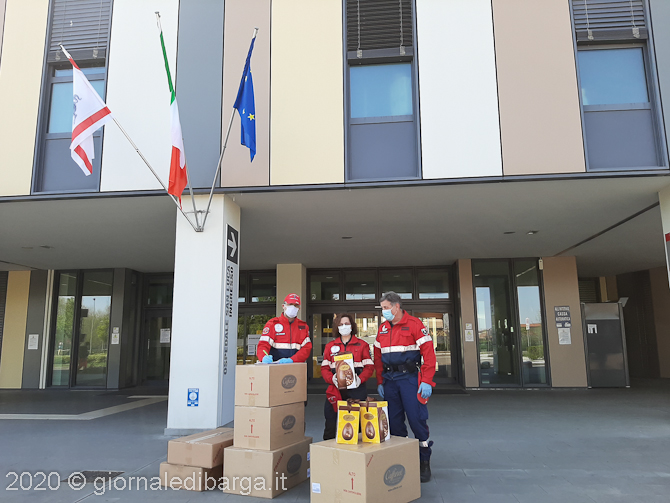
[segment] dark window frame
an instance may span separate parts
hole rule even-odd
[[[101,186],[102,168],[95,188],[81,189],[42,190],[46,145],[46,141],[71,138],[71,133],[49,134],[48,131],[52,83],[73,81],[71,77],[55,77],[55,69],[71,68],[70,63],[60,51],[56,52],[50,51],[50,43],[54,25],[54,0],[49,0],[48,21],[44,54],[41,86],[33,160],[33,165],[31,187],[31,195],[91,193],[99,193]],[[113,16],[114,4],[113,0],[111,4],[107,29],[109,36],[107,47],[99,49],[97,59],[92,56],[93,50],[75,50],[70,52],[80,68],[98,66],[102,61],[104,70],[102,79],[92,79],[88,76],[89,80],[104,80],[104,95],[101,99],[106,100],[109,58],[109,49]],[[93,135],[95,139],[100,138],[101,150],[96,152],[96,158],[102,162],[104,142],[104,127]],[[69,156],[64,162],[71,161],[72,169],[81,169]]]
[[[579,101],[586,172],[630,172],[660,170],[667,170],[670,165],[668,157],[668,147],[666,141],[663,111],[661,104],[657,65],[655,60],[653,32],[649,7],[647,0],[642,0],[645,15],[646,27],[642,37],[638,39],[633,38],[629,39],[614,38],[610,40],[600,34],[596,40],[578,40],[574,15],[574,2],[581,2],[585,0],[569,0],[572,29],[578,96]],[[656,157],[659,164],[652,166],[641,166],[594,168],[590,167],[588,141],[587,143],[585,114],[591,112],[630,111],[635,110],[651,110]],[[642,48],[646,83],[649,102],[649,107],[642,104],[584,105],[581,90],[581,80],[579,60],[579,52],[589,50],[623,49],[624,48]]]
[[[426,266],[384,267],[339,268],[311,269],[307,270],[307,304],[311,310],[319,306],[340,306],[344,309],[352,309],[357,306],[373,303],[377,305],[382,293],[381,282],[381,273],[397,271],[411,271],[412,277],[412,299],[402,299],[403,306],[412,309],[416,306],[454,304],[455,300],[456,287],[454,279],[453,265],[432,265]],[[418,271],[438,271],[448,273],[449,298],[441,299],[437,298],[419,299]],[[376,291],[374,299],[360,299],[346,300],[346,285],[345,278],[347,272],[374,272]],[[321,275],[330,273],[340,275],[340,300],[329,299],[325,300],[312,300],[311,291],[311,278],[313,274]]]
[[[417,39],[416,0],[409,0],[412,12],[412,27],[413,39],[409,45],[405,40],[405,55],[400,55],[399,44],[397,49],[377,49],[363,50],[361,59],[357,56],[357,51],[348,51],[347,36],[347,0],[342,0],[343,26],[343,55],[344,125],[345,166],[344,173],[344,181],[357,183],[374,182],[389,180],[395,181],[414,180],[422,180],[421,129],[419,90],[418,56],[416,51]],[[371,124],[402,123],[405,122],[414,122],[414,131],[416,170],[414,176],[391,177],[381,176],[370,178],[354,178],[352,174],[351,145],[351,129],[352,125]],[[379,64],[402,63],[411,63],[413,115],[385,117],[373,117],[358,119],[351,119],[350,80],[350,66],[365,66]]]

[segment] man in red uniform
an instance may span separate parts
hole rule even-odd
[[[300,297],[296,294],[288,294],[284,300],[283,307],[283,312],[281,316],[273,318],[266,323],[257,347],[257,355],[262,358],[262,363],[271,363],[275,360],[279,363],[292,363],[305,362],[310,356],[312,346],[310,338],[308,325],[297,317],[300,306]]]
[[[333,325],[333,330],[338,332],[339,336],[327,344],[324,350],[324,355],[321,370],[322,377],[329,386],[326,391],[326,399],[324,406],[325,425],[324,429],[323,440],[328,440],[336,437],[337,425],[337,401],[351,399],[365,400],[367,396],[367,389],[365,383],[373,373],[374,369],[370,354],[369,346],[367,342],[357,337],[358,331],[357,325],[353,316],[344,312],[336,316]],[[336,365],[334,359],[335,355],[347,352],[353,354],[356,387],[351,389],[338,389],[338,383],[335,373]]]
[[[419,401],[418,394],[426,401],[432,393],[433,382],[436,366],[436,356],[432,338],[422,322],[402,309],[400,296],[394,292],[385,292],[380,300],[384,322],[380,325],[374,346],[374,362],[378,384],[378,392],[388,403],[390,429],[391,435],[407,437],[408,433],[405,423],[405,415],[420,446],[420,472],[421,482],[427,482],[431,479],[430,461],[432,441],[429,441],[428,414],[427,404]]]

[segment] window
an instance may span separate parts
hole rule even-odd
[[[52,329],[50,360],[50,386],[86,386],[105,387],[107,382],[107,372],[113,281],[113,271],[65,271],[57,274],[56,288],[55,313]]]
[[[239,283],[238,304],[253,304],[276,303],[276,271],[257,272],[239,271]]]
[[[354,181],[401,179],[419,178],[418,125],[415,85],[416,68],[413,47],[413,0],[377,0],[371,1],[347,0],[347,77],[348,87],[347,180]]]
[[[636,169],[646,169],[665,165],[665,144],[663,140],[662,125],[656,104],[657,96],[653,78],[652,54],[649,50],[650,36],[646,23],[646,6],[643,0],[620,0],[616,1],[590,0],[572,0],[574,22],[577,38],[577,63],[579,71],[580,97],[584,115],[584,132],[589,170]]]
[[[404,268],[355,269],[333,270],[308,270],[309,302],[312,306],[336,303],[353,304],[371,304],[376,305],[382,293],[388,291],[394,291],[410,305],[415,304],[425,305],[427,300],[430,305],[438,305],[444,302],[451,302],[450,293],[450,273],[448,267],[408,267]]]
[[[65,46],[100,96],[105,100],[106,60],[112,4],[111,0],[52,0],[52,4],[43,88],[39,131],[40,135],[36,158],[33,192],[95,191],[99,190],[102,147],[102,128],[93,134],[95,153],[92,175],[86,177],[72,159],[69,148],[71,141],[73,106],[72,85],[72,67],[60,49],[60,44]]]

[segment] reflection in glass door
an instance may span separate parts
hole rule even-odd
[[[239,365],[256,363],[261,358],[256,353],[256,348],[262,334],[262,330],[267,322],[275,316],[272,314],[264,314],[260,313],[246,314],[239,311],[238,318],[237,345],[237,364]]]
[[[171,334],[172,315],[171,310],[165,310],[164,309],[148,311],[145,315],[145,323],[146,351],[143,381],[168,381],[170,368]]]
[[[51,353],[50,386],[106,386],[107,378],[107,363],[109,342],[113,271],[78,271],[58,273],[56,312],[51,345]]]
[[[61,272],[59,275],[56,320],[52,350],[52,359],[51,386],[69,386],[70,368],[70,363],[72,355],[72,347],[74,332],[74,319],[76,302],[77,272]]]
[[[105,386],[107,379],[107,362],[110,326],[110,311],[111,307],[113,271],[84,271],[83,276],[83,281],[79,322],[79,337],[77,351],[77,363],[75,385],[84,386]]]
[[[456,363],[452,359],[452,346],[450,324],[450,316],[448,313],[434,312],[419,312],[415,311],[413,314],[420,319],[428,330],[432,338],[436,354],[436,371],[434,381],[437,383],[456,383]]]
[[[544,330],[540,294],[539,274],[536,260],[473,261],[473,266],[477,321],[477,337],[479,353],[480,382],[482,386],[510,386],[547,385],[545,362]]]

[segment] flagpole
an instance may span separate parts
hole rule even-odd
[[[201,228],[203,230],[209,213],[216,181],[221,170],[223,158],[227,145],[235,114],[236,110],[237,109],[233,108],[229,122],[224,142],[217,166],[209,196],[208,203],[205,212],[205,214]],[[256,38],[259,28],[254,28],[252,39]]]
[[[165,191],[167,192],[167,188],[161,179],[145,157],[118,121],[113,115],[112,118],[113,120],[140,157],[153,174]],[[194,231],[199,232],[195,225],[191,221],[181,207],[177,199],[173,195],[168,193],[170,197],[174,202],[177,207],[192,227]]]
[[[193,210],[195,220],[196,228],[196,232],[202,232],[203,228],[199,223],[198,214],[194,197],[193,189],[191,183],[191,179],[188,167],[188,163],[186,161],[185,166],[187,177],[187,182],[189,189],[190,195],[192,200]],[[159,10],[154,13],[156,14],[159,31],[160,34],[162,34],[162,27]],[[175,76],[175,93],[176,91],[176,74]]]

